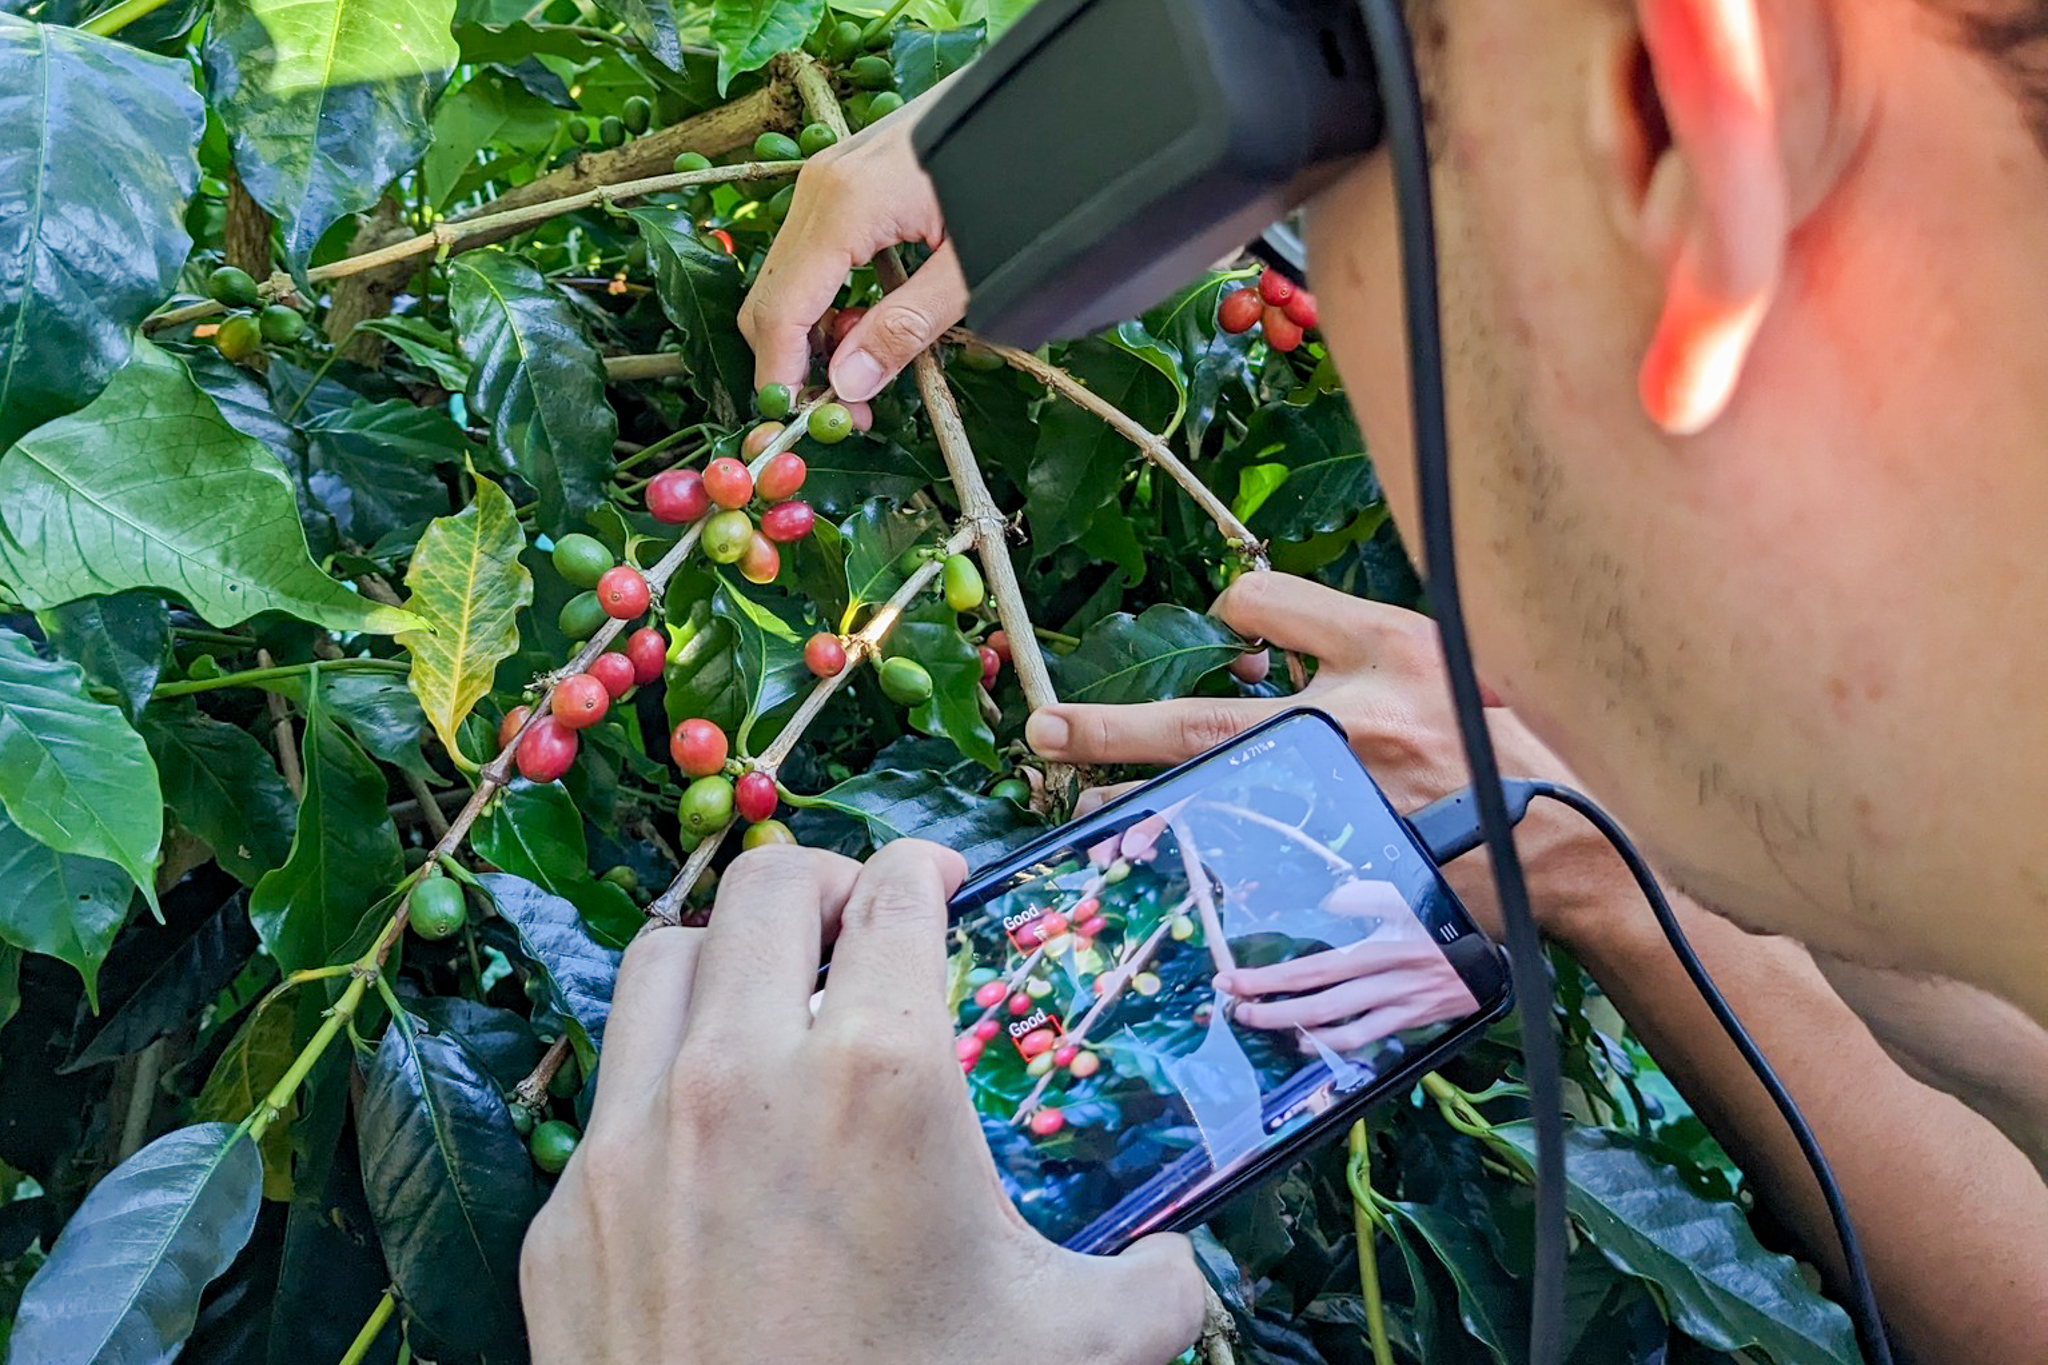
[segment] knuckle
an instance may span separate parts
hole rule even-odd
[[[772,846],[744,851],[728,868],[720,883],[717,903],[722,906],[730,901],[736,904],[799,893],[816,887],[829,872],[828,864],[836,855],[796,847]]]
[[[1211,706],[1203,706],[1187,711],[1180,720],[1180,738],[1182,746],[1191,753],[1200,753],[1223,744],[1235,738],[1242,728],[1236,716],[1225,710]]]
[[[914,352],[924,347],[934,329],[931,320],[922,312],[908,304],[896,303],[878,308],[870,313],[864,324],[869,329],[876,343],[874,348],[892,354],[900,354]]]
[[[687,1043],[669,1078],[667,1098],[671,1123],[682,1131],[702,1134],[714,1131],[742,1109],[753,1089],[748,1067],[739,1060],[736,1047],[702,1046],[692,1049]]]

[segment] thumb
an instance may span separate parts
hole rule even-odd
[[[967,286],[951,242],[942,245],[906,283],[874,305],[839,345],[830,366],[830,378],[837,395],[848,401],[867,401],[966,313]]]
[[[1107,1315],[1096,1331],[1109,1333],[1113,1348],[1098,1353],[1103,1358],[1169,1362],[1193,1345],[1203,1332],[1208,1294],[1189,1239],[1179,1234],[1158,1234],[1142,1239],[1112,1259],[1089,1258],[1091,1276],[1103,1291],[1094,1300]]]

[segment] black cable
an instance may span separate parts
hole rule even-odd
[[[1849,1281],[1850,1299],[1848,1306],[1865,1358],[1873,1365],[1894,1365],[1889,1340],[1853,1222],[1835,1176],[1817,1138],[1796,1103],[1721,993],[1698,957],[1651,869],[1618,823],[1590,798],[1575,790],[1551,782],[1510,783],[1575,810],[1599,830],[1624,860],[1688,976],[1768,1094],[1795,1138],[1823,1194],[1841,1249]]]
[[[1408,29],[1398,0],[1358,0],[1377,68],[1397,191],[1425,571],[1505,925],[1511,977],[1519,1009],[1524,1068],[1534,1134],[1534,1246],[1529,1360],[1532,1365],[1555,1365],[1562,1357],[1567,1248],[1562,1086],[1549,976],[1516,850],[1462,608],[1455,558],[1434,209],[1422,98]]]

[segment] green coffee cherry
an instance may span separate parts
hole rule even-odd
[[[753,159],[757,161],[777,161],[798,160],[802,158],[801,148],[795,140],[780,132],[763,132],[753,144]]]
[[[955,612],[966,612],[978,609],[985,602],[986,590],[982,574],[971,558],[961,553],[947,557],[942,574],[942,592],[947,605]]]
[[[801,131],[798,142],[801,153],[806,157],[813,156],[836,144],[838,136],[830,127],[822,123],[811,123]]]
[[[698,152],[685,152],[677,155],[672,164],[672,171],[677,174],[686,174],[711,169],[712,163],[709,158]]]
[[[622,111],[622,121],[627,131],[635,135],[645,134],[651,125],[653,109],[649,100],[642,96],[634,95],[625,101]]]
[[[245,308],[256,306],[259,298],[257,283],[249,273],[234,266],[222,266],[212,272],[208,279],[207,293],[216,301],[230,307]]]
[[[258,317],[260,333],[264,341],[274,345],[287,345],[297,341],[303,333],[306,325],[304,317],[297,311],[289,306],[273,304],[262,309]]]
[[[605,147],[614,148],[622,146],[627,138],[627,132],[623,121],[619,116],[609,115],[603,118],[600,124],[600,139]]]
[[[888,59],[877,55],[867,55],[859,58],[853,62],[849,70],[849,77],[853,85],[861,90],[884,91],[893,86],[895,79],[893,66]]]
[[[585,640],[598,632],[611,619],[593,590],[572,598],[559,612],[557,623],[563,634],[574,640]]]
[[[880,683],[885,695],[900,705],[912,707],[921,705],[931,698],[934,688],[933,681],[927,669],[915,660],[901,656],[885,660],[880,669]]]
[[[557,541],[552,551],[552,561],[556,570],[566,581],[579,588],[594,589],[602,575],[616,564],[616,560],[609,548],[592,536],[573,532]]]

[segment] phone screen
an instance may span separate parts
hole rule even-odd
[[[1025,1218],[1047,1237],[1078,1250],[1106,1253],[1150,1232],[1180,1226],[1226,1191],[1297,1146],[1320,1115],[1354,1104],[1498,1013],[1506,1000],[1502,964],[1330,721],[1314,713],[1293,713],[1141,789],[971,882],[954,901],[951,946],[959,1060],[1004,1185]]]

